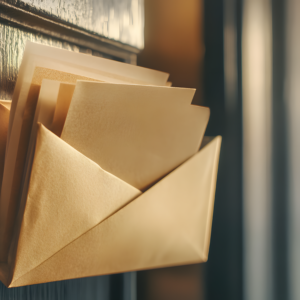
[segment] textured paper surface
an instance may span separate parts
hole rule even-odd
[[[146,86],[139,86],[78,81],[76,86],[61,138],[89,158],[99,164],[102,168],[140,190],[144,190],[182,163],[198,151],[209,119],[209,108],[190,105],[194,94],[195,90],[188,89]]]
[[[28,42],[26,46],[16,85],[14,92],[8,131],[8,141],[6,147],[6,155],[0,199],[0,244],[4,246],[0,248],[0,261],[6,261],[10,239],[13,231],[15,218],[17,213],[24,168],[26,160],[31,131],[41,83],[44,78],[70,83],[74,83],[79,79],[83,79],[114,82],[114,83],[149,84],[166,85],[168,74],[160,72],[100,58],[67,51]]]
[[[28,190],[28,186],[30,178],[32,161],[33,161],[34,153],[35,146],[38,128],[38,123],[43,124],[47,129],[53,127],[53,120],[55,116],[57,109],[57,99],[59,94],[61,82],[57,81],[43,79],[38,99],[37,106],[35,112],[33,123],[31,130],[29,142],[27,150],[27,154],[25,163],[24,168],[23,178],[21,188],[21,201],[26,201]]]
[[[221,138],[217,137],[199,152],[156,184],[146,192],[136,198],[120,210],[114,205],[111,211],[118,210],[107,219],[99,217],[112,201],[105,204],[107,197],[121,197],[116,189],[109,188],[111,184],[121,184],[126,191],[129,186],[105,171],[41,126],[39,134],[29,193],[20,236],[16,266],[11,286],[18,286],[74,278],[122,272],[206,261],[208,254],[218,162]],[[98,180],[103,181],[103,175],[116,181],[109,182],[106,192],[100,188]],[[129,188],[128,198],[120,201],[119,208],[139,194],[134,188],[131,193]],[[68,166],[66,176],[60,175],[56,178],[50,174],[62,174],[58,171],[63,162]],[[50,177],[44,177],[46,167]],[[105,198],[99,197],[96,193],[101,193]],[[53,154],[58,150],[63,155]],[[72,194],[72,199],[65,197]],[[44,200],[51,196],[51,201]],[[46,159],[52,163],[44,163]],[[124,190],[119,190],[125,196]]]
[[[39,131],[31,178],[19,241],[15,271],[14,276],[20,276],[40,263],[93,227],[142,193],[140,191],[101,169],[100,167],[60,139],[41,125]]]

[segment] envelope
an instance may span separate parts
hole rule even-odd
[[[49,79],[74,84],[78,79],[110,82],[115,83],[121,83],[151,85],[167,85],[168,74],[161,72],[98,57],[81,54],[29,42],[27,42],[14,91],[10,118],[7,135],[6,156],[4,167],[0,198],[0,244],[4,245],[8,245],[12,234],[19,203],[18,198],[21,192],[23,178],[22,174],[25,169],[28,145],[40,88],[43,79]],[[7,258],[8,248],[4,246],[0,250],[0,261],[5,262]]]
[[[101,167],[65,142],[42,125],[39,124],[35,154],[27,199],[25,203],[21,203],[18,219],[20,230],[15,232],[7,263],[0,264],[0,279],[5,285],[12,287],[75,278],[99,275],[202,262],[207,260],[209,248],[215,190],[221,137],[214,138],[197,153],[143,193],[115,176],[105,171]]]
[[[0,279],[7,287],[12,287],[68,279],[201,262],[206,261],[208,256],[221,136],[211,139],[203,138],[209,115],[209,109],[190,105],[195,90],[168,87],[166,74],[104,60],[96,66],[97,59],[69,53],[39,45],[27,44],[11,107],[9,102],[0,102],[0,177],[3,173],[0,206]]]

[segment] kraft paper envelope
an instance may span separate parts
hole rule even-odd
[[[109,60],[32,43],[27,42],[23,58],[13,96],[6,149],[6,154],[0,198],[0,245],[7,245],[0,248],[0,261],[6,261],[9,243],[13,229],[14,221],[18,208],[18,199],[21,189],[24,167],[26,160],[32,125],[41,83],[44,78],[70,83],[75,83],[78,79],[103,81],[117,83],[143,84],[156,85],[167,85],[168,74],[135,66]]]
[[[66,142],[99,165],[105,170],[142,191],[146,189],[197,152],[203,137],[209,117],[209,108],[191,105],[192,100],[195,90],[191,89],[144,86],[78,81],[76,85],[61,137]]]
[[[68,60],[70,53],[59,50],[50,50],[45,46],[29,45],[21,67],[11,110],[10,125],[6,124],[8,139],[6,149],[10,156],[5,158],[5,167],[10,166],[10,188],[20,186],[5,201],[1,198],[0,207],[2,215],[8,212],[0,222],[0,265],[0,279],[6,285],[11,287],[67,279],[207,261],[209,246],[215,187],[221,138],[217,137],[196,154],[206,126],[209,114],[208,109],[190,105],[194,91],[186,89],[173,89],[165,87],[148,87],[144,85],[168,86],[166,74],[144,69],[132,69],[103,61],[104,67],[95,67],[96,61],[78,54],[84,65],[79,65],[74,56]],[[85,152],[80,143],[74,136],[74,127],[79,135],[87,132],[95,141],[99,141],[97,134],[104,133],[106,143],[99,148],[97,144],[90,144],[93,153],[105,148],[113,155],[118,154],[113,161],[123,169],[126,164],[113,146],[122,147],[129,156],[138,172],[133,177],[138,178],[133,186],[126,176],[116,176],[114,169],[106,170],[98,159]],[[138,150],[144,153],[150,171],[152,161],[159,172],[150,178],[144,178],[143,169],[138,170],[140,159]],[[94,106],[106,126],[101,127],[90,109]],[[172,162],[165,169],[164,162],[170,157],[157,154],[164,151],[165,144]],[[86,91],[80,96],[98,94],[89,100],[79,97],[81,88]],[[112,83],[76,82],[79,80],[107,81]],[[133,150],[134,155],[127,149],[126,140]],[[20,202],[16,200],[23,186]],[[83,115],[75,122],[80,109]],[[123,83],[138,84],[142,86],[130,86]],[[62,139],[58,137],[64,125]],[[14,159],[18,159],[19,165],[14,165]],[[120,95],[125,101],[120,104]],[[90,121],[89,130],[85,121]],[[110,113],[115,109],[115,116]]]
[[[110,174],[41,125],[38,130],[36,148],[26,205],[21,203],[20,216],[23,215],[20,234],[16,234],[11,250],[9,264],[0,264],[0,279],[9,287],[19,286],[52,281],[176,265],[207,261],[209,247],[215,189],[221,138],[216,137],[196,154],[141,195],[138,190],[116,177]]]

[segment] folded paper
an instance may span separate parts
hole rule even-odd
[[[15,272],[15,276],[25,275],[33,266],[35,267],[84,233],[89,229],[96,225],[142,193],[118,178],[102,170],[99,166],[71,147],[63,142],[52,133],[41,126],[37,141],[35,160],[33,166],[30,185],[19,241]]]
[[[29,191],[18,244],[15,267],[9,286],[18,286],[74,278],[168,266],[206,261],[208,254],[219,152],[221,138],[217,137],[192,157],[144,193],[139,196],[140,192],[103,170],[93,162],[78,152],[45,128],[40,125]],[[123,196],[117,201],[107,201],[114,197],[121,197],[120,192]],[[60,175],[67,172],[66,176]]]
[[[202,262],[207,260],[209,248],[221,137],[216,137],[208,142],[203,136],[209,117],[209,108],[191,105],[195,89],[170,88],[167,74],[81,54],[28,43],[21,66],[12,102],[0,100],[0,177],[2,181],[0,197],[0,279],[6,286],[11,287],[68,279]]]

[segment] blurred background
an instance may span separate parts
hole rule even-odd
[[[138,65],[169,72],[173,86],[197,88],[193,104],[210,106],[211,116],[206,135],[222,135],[223,139],[217,186],[209,261],[204,264],[138,272],[138,299],[155,300],[181,299],[234,300],[300,299],[300,193],[299,181],[300,177],[300,103],[300,41],[298,31],[300,27],[300,1],[294,0],[145,0],[145,47],[138,57]]]

